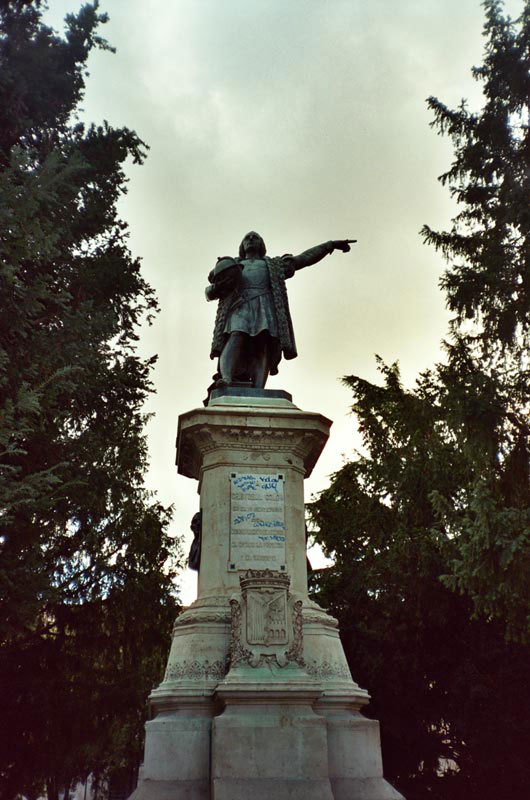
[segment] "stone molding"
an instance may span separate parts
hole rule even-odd
[[[335,618],[328,615],[323,612],[322,614],[311,614],[304,611],[304,624],[316,624],[336,630],[338,629],[338,622]]]
[[[189,607],[188,605],[181,614],[185,614],[193,611],[200,607],[224,607],[228,609],[229,605],[229,598],[225,595],[206,595],[197,598]]]
[[[195,613],[192,615],[186,616],[182,615],[176,618],[173,628],[173,633],[181,627],[198,624],[230,624],[231,619],[230,612],[228,611],[223,613]]]
[[[227,661],[217,660],[211,663],[206,658],[203,662],[196,659],[192,661],[184,661],[180,663],[174,663],[168,666],[164,677],[164,681],[188,679],[195,680],[202,680],[206,679],[218,681],[223,679],[227,671]]]
[[[250,453],[254,459],[262,458],[267,461],[272,453],[293,455],[302,461],[298,468],[305,472],[306,477],[310,474],[327,440],[330,422],[324,417],[291,410],[286,413],[275,411],[263,414],[256,413],[253,425],[248,415],[225,406],[214,409],[198,409],[180,417],[177,444],[177,464],[180,473],[199,480],[206,457],[215,451],[235,450],[248,453],[240,459],[248,462]]]

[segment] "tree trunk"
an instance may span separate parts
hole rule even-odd
[[[57,781],[55,777],[51,777],[47,779],[46,784],[47,800],[59,800],[59,794],[58,790]]]

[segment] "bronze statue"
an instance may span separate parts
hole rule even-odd
[[[191,570],[199,571],[200,567],[202,536],[202,512],[200,511],[193,515],[190,526],[194,536],[190,549],[188,559],[188,565]]]
[[[221,257],[208,277],[211,285],[206,288],[207,300],[219,300],[210,358],[220,357],[216,386],[229,385],[235,382],[245,382],[255,388],[264,388],[269,374],[276,375],[282,355],[287,359],[295,358],[297,354],[285,283],[297,271],[318,262],[336,249],[347,252],[356,240],[336,240],[318,245],[296,256],[288,255],[273,258],[267,257],[265,243],[260,235],[251,230],[242,240],[239,250],[239,258]]]

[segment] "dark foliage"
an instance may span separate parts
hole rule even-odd
[[[161,660],[175,609],[171,581],[176,549],[166,533],[170,515],[142,487],[147,458],[142,405],[151,388],[149,375],[154,359],[143,361],[135,354],[138,324],[157,310],[155,299],[127,245],[127,228],[117,213],[116,203],[125,190],[124,161],[142,162],[146,148],[134,132],[104,125],[87,127],[76,119],[76,109],[83,96],[86,60],[93,47],[109,48],[95,32],[106,17],[98,13],[97,4],[83,6],[78,14],[67,16],[64,38],[43,25],[40,2],[18,0],[0,5],[0,368],[0,673],[2,720],[0,740],[0,794],[8,799],[21,791],[31,797],[47,783],[50,799],[60,787],[91,771],[102,774],[106,768],[139,757],[145,696],[162,668]]]
[[[528,121],[530,94],[530,5],[526,1],[521,19],[514,23],[503,17],[501,3],[487,0],[485,29],[486,45],[484,64],[473,72],[484,88],[484,108],[471,114],[464,103],[454,112],[432,97],[429,101],[439,131],[453,138],[455,158],[451,169],[441,178],[461,206],[450,231],[438,233],[425,226],[423,236],[450,262],[441,284],[453,315],[444,363],[421,375],[412,391],[401,386],[398,366],[379,363],[384,385],[377,386],[352,375],[344,380],[354,395],[354,407],[363,439],[363,452],[334,475],[330,487],[309,507],[317,538],[336,563],[316,576],[316,595],[339,617],[346,652],[355,677],[373,696],[367,712],[381,720],[386,774],[410,800],[429,797],[439,800],[468,800],[525,796],[530,778],[527,754],[530,731],[527,710],[530,699],[528,675],[530,619],[530,503],[528,434],[530,237],[530,139]]]
[[[413,391],[406,391],[400,383],[398,368],[381,365],[385,385],[377,387],[353,376],[345,380],[356,400],[353,410],[358,417],[366,452],[334,474],[331,485],[309,508],[316,536],[335,563],[315,576],[316,598],[339,618],[344,649],[356,680],[371,692],[372,701],[366,712],[381,721],[385,774],[411,800],[428,796],[441,800],[518,795],[528,780],[527,752],[530,724],[525,709],[530,699],[528,669],[529,647],[506,640],[504,622],[475,616],[472,599],[451,590],[441,579],[458,552],[458,538],[440,520],[433,492],[454,508],[464,503],[474,468],[447,423],[445,406],[437,401],[443,391],[436,374],[424,373]]]

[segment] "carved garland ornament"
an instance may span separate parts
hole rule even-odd
[[[249,662],[252,656],[251,652],[243,647],[241,642],[242,638],[241,634],[242,630],[242,612],[240,603],[235,599],[230,600],[231,614],[230,651],[230,667],[234,667],[242,662]]]
[[[287,661],[292,661],[297,663],[301,666],[304,666],[303,651],[303,630],[302,601],[295,601],[293,608],[292,616],[294,635],[292,645],[286,652]]]
[[[306,663],[306,670],[311,676],[319,679],[338,678],[342,678],[351,680],[351,674],[347,665],[326,661],[318,662],[314,659],[310,663]]]
[[[164,680],[179,680],[187,678],[196,680],[211,679],[219,681],[226,675],[227,669],[226,661],[218,660],[211,663],[207,660],[201,661],[196,660],[168,665]]]

